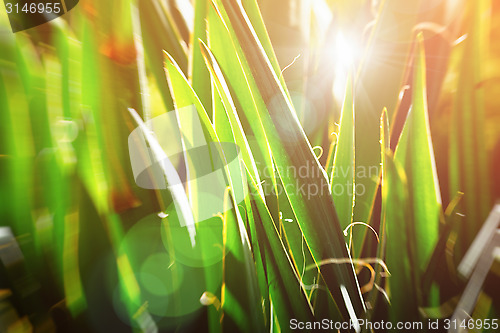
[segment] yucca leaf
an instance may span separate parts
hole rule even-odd
[[[213,54],[217,62],[225,76],[228,87],[233,96],[236,110],[239,110],[238,117],[247,137],[253,137],[253,140],[248,140],[252,150],[258,170],[266,188],[270,191],[276,188],[276,178],[271,153],[266,135],[259,116],[256,110],[259,100],[253,96],[252,91],[249,87],[252,81],[244,70],[247,65],[243,65],[244,60],[239,57],[233,44],[228,31],[215,9],[212,6],[209,11],[209,42],[210,50]],[[227,47],[230,42],[231,47]],[[231,72],[231,76],[226,74]]]
[[[386,161],[387,155],[390,151],[390,126],[388,117],[388,113],[386,108],[384,108],[381,115],[380,122],[380,135],[381,157],[381,184],[380,182],[382,198],[381,213],[381,221],[379,230],[380,234],[380,240],[378,249],[378,253],[377,257],[381,258],[385,258],[385,254],[386,232],[385,234],[386,223],[385,219],[387,207],[389,203],[387,196],[387,189],[385,185],[385,182],[387,178],[387,172],[385,167],[388,162]]]
[[[229,121],[224,123],[226,130],[232,130],[234,141],[241,149],[243,159],[249,170],[252,178],[259,184],[260,184],[260,179],[252,153],[240,121],[230,92],[221,70],[213,55],[206,45],[202,41],[200,45],[202,53],[217,89],[217,91],[225,111],[225,117],[221,113],[220,117]],[[224,126],[218,124],[218,119],[215,117],[214,122],[216,127],[224,128]]]
[[[280,238],[269,211],[257,187],[257,184],[252,180],[250,184],[252,196],[252,205],[256,208],[255,219],[258,240],[265,254],[263,257],[267,274],[267,278],[269,286],[269,296],[274,304],[277,317],[281,327],[287,327],[290,320],[294,318],[303,321],[311,320],[312,316],[312,307],[307,298],[300,278],[297,274]]]
[[[330,185],[333,199],[342,229],[346,229],[353,221],[353,210],[355,198],[355,134],[355,129],[354,124],[355,114],[353,100],[353,96],[352,79],[348,79],[340,123],[340,128],[334,156]],[[351,251],[351,255],[356,256],[360,256],[359,249],[360,251],[362,237],[356,237],[363,235],[351,229],[349,243],[352,246]],[[355,249],[359,251],[352,251]]]
[[[380,125],[382,171],[381,176],[381,214],[380,241],[378,249],[378,257],[384,260],[391,274],[386,279],[386,287],[389,299],[389,319],[393,322],[401,319],[410,320],[417,320],[417,304],[419,297],[416,291],[418,287],[418,272],[414,269],[416,261],[415,229],[409,206],[408,184],[406,174],[390,149],[390,142],[388,116],[387,110],[383,109]],[[372,293],[371,301],[375,304],[378,297],[378,290],[374,289]],[[381,270],[378,266],[376,283],[379,283]],[[406,289],[405,293],[398,292]]]
[[[286,187],[286,193],[291,203],[298,221],[313,255],[317,261],[328,258],[349,258],[339,223],[328,188],[328,181],[311,148],[294,112],[291,104],[251,26],[242,7],[236,3],[228,1],[216,1],[219,11],[223,7],[227,16],[224,20],[232,36],[233,40],[241,49],[237,48],[238,55],[245,58],[258,90],[254,92],[259,94],[267,109],[258,109],[280,176]],[[325,280],[341,306],[338,306],[344,317],[353,319],[363,315],[364,309],[352,265],[323,266],[322,271],[326,276]],[[310,170],[310,177],[294,177],[285,171],[290,164],[297,170],[304,167]],[[307,197],[308,193],[301,193],[298,189],[315,187],[314,201]]]
[[[205,108],[209,109],[211,102],[212,95],[210,87],[210,76],[206,67],[202,54],[198,45],[200,40],[207,44],[207,20],[210,4],[210,0],[194,0],[194,29],[191,37],[190,46],[189,79],[194,90],[197,94]]]
[[[228,130],[232,130],[231,134],[234,133],[234,139],[240,148],[252,183],[256,182],[260,195],[264,195],[255,162],[237,113],[229,89],[221,72],[221,70],[213,55],[205,44],[201,42],[201,49],[209,70],[212,76],[215,88],[214,89],[217,93],[213,100],[214,110],[214,122],[216,130],[219,134]],[[267,256],[265,248],[260,241],[261,237],[257,236],[255,215],[248,197],[245,197],[245,203],[247,220],[250,231],[252,247],[263,303],[264,314],[267,314],[266,320],[267,327],[273,315],[269,313],[270,307],[268,285],[264,260]]]
[[[378,121],[380,112],[385,106],[388,110],[390,119],[393,117],[396,103],[401,87],[404,75],[407,70],[407,59],[411,49],[411,41],[414,35],[414,27],[418,18],[419,7],[423,5],[423,1],[406,2],[403,6],[400,0],[387,0],[375,2],[378,6],[374,8],[376,15],[373,27],[370,31],[369,39],[362,53],[362,59],[356,80],[355,93],[355,105],[358,110],[363,110],[363,117],[356,117],[356,164],[358,169],[365,170],[380,166],[379,135]],[[377,186],[376,178],[366,176],[357,178],[356,182],[364,191],[363,195],[359,195],[354,210],[354,220],[369,223],[373,206],[371,203],[374,199]],[[394,18],[399,15],[404,5],[404,13],[413,13],[406,15],[404,20],[398,20],[397,28],[394,27]],[[381,78],[383,78],[384,89],[380,89]],[[360,204],[365,202],[370,204]]]
[[[249,239],[238,208],[231,210],[227,203],[224,215],[224,244],[226,245],[228,239],[238,239],[235,245],[230,248],[226,256],[224,256],[224,275],[222,301],[222,308],[227,316],[223,321],[223,329],[232,331],[251,332],[261,331],[265,328],[264,324],[262,306],[257,282],[254,262],[250,248]],[[237,203],[232,195],[232,203],[233,207],[237,207]],[[226,200],[230,198],[226,196]]]
[[[171,94],[174,99],[176,108],[179,109],[186,107],[194,106],[195,107],[200,120],[207,137],[215,142],[217,137],[212,124],[204,107],[194,91],[189,84],[184,74],[172,56],[166,52],[164,53],[165,65],[165,70],[171,91]]]
[[[459,219],[451,218],[452,214],[455,214],[459,204],[463,196],[463,193],[458,193],[448,206],[446,210],[444,218],[445,222],[444,226],[441,228],[439,237],[431,257],[424,273],[422,276],[422,291],[424,295],[428,295],[431,291],[432,284],[440,277],[436,275],[442,275],[449,264],[446,259],[446,248],[450,240],[453,230],[456,230],[456,225]]]
[[[417,277],[419,273],[417,271],[415,235],[407,188],[408,184],[406,176],[402,167],[390,151],[386,151],[384,158],[384,171],[382,200],[383,210],[382,222],[385,230],[385,235],[382,235],[384,242],[380,245],[385,247],[385,262],[391,274],[387,279],[388,293],[391,304],[389,315],[391,321],[408,320],[418,320],[418,314],[417,310],[418,298],[416,291],[418,286]]]
[[[260,11],[258,1],[256,0],[243,0],[242,5],[246,12],[250,21],[251,22],[257,37],[261,44],[273,68],[283,87],[285,87],[285,81],[281,73],[281,69],[277,59],[269,36],[263,19]],[[284,91],[288,92],[287,90]]]
[[[389,131],[390,127],[388,119],[388,113],[385,107],[381,113],[380,122],[381,173],[380,185],[381,199],[381,208],[379,234],[379,240],[377,250],[377,258],[385,261],[387,246],[386,247],[387,239],[387,207],[392,208],[397,206],[391,207],[390,200],[388,196],[390,183],[388,183],[387,165],[389,162],[385,159],[393,159],[392,153],[390,150],[390,138]],[[376,304],[379,297],[379,292],[377,288],[373,288],[370,292],[368,301],[372,304]],[[382,268],[379,264],[375,270],[376,274],[374,284],[381,285],[381,276]],[[401,200],[402,198],[397,197],[397,200]]]
[[[435,163],[427,110],[425,53],[423,47],[423,37],[419,33],[418,40],[418,46],[415,60],[412,103],[406,122],[395,152],[395,158],[404,168],[407,175],[409,190],[410,207],[415,225],[415,234],[417,246],[418,266],[421,272],[425,269],[438,238],[441,209],[441,198]]]
[[[181,43],[180,34],[171,17],[158,1],[152,0],[138,1],[138,6],[140,14],[141,29],[145,53],[148,61],[150,71],[154,76],[157,86],[161,94],[166,110],[173,110],[173,102],[169,90],[168,84],[165,79],[163,67],[163,49],[173,55],[184,71],[187,71],[188,58],[186,49]]]
[[[259,179],[255,167],[252,156],[237,114],[224,78],[218,65],[210,51],[202,42],[202,50],[217,87],[219,94],[224,102],[225,109],[230,120],[231,125],[227,124],[227,128],[233,128],[235,135],[236,142],[242,147],[243,155],[248,154],[250,158],[244,159],[249,167],[250,174],[251,182],[255,188],[259,188],[259,192],[253,193],[253,196],[258,195],[260,199],[263,194]],[[252,231],[252,241],[255,260],[265,260],[265,269],[268,273],[270,282],[278,279],[278,275],[283,273],[283,269],[276,270],[274,263],[284,263],[282,258],[275,261],[271,259],[276,256],[275,251],[270,251],[266,245],[267,236],[262,233],[260,223],[261,220],[259,216],[257,220],[249,219],[249,224]],[[274,282],[269,285],[270,291],[266,290],[264,296],[265,300],[269,297],[273,299],[274,308],[279,321],[283,326],[293,318],[302,317],[303,307],[301,312],[295,312],[297,315],[291,315],[286,309],[291,302],[297,298],[293,297],[286,301],[282,301],[284,295],[296,294],[297,286],[292,282],[293,280],[288,279],[288,288],[283,291],[283,287],[276,289],[277,287]],[[214,119],[216,130],[218,126],[225,127],[219,124],[220,119],[217,113]],[[269,215],[269,220],[267,226],[275,229],[274,223]],[[297,276],[291,264],[286,268]],[[257,270],[261,266],[263,262],[256,262]],[[252,208],[247,205],[247,212],[252,213]],[[265,302],[268,311],[269,308],[269,299]],[[276,234],[274,241],[281,242]],[[261,247],[265,257],[261,256]],[[296,311],[301,308],[297,306]],[[304,293],[301,298],[305,298]],[[301,306],[305,305],[299,302]],[[264,285],[268,285],[267,281]],[[303,318],[311,318],[307,316]]]
[[[225,229],[232,233],[225,235],[232,240],[240,240],[230,248],[225,260],[224,269],[225,279],[221,301],[228,314],[227,322],[235,325],[240,329],[260,330],[263,324],[260,298],[257,292],[258,288],[257,277],[251,251],[248,235],[235,198],[231,193],[233,208],[224,214]],[[167,54],[166,70],[175,104],[178,109],[184,107],[193,105],[197,110],[203,127],[210,142],[219,142],[219,139],[198,97],[189,85],[187,80],[173,60]],[[235,182],[242,182],[243,173],[231,172],[225,168],[231,190],[240,185]],[[242,324],[243,317],[245,312],[250,313],[252,326],[245,328]],[[239,288],[242,280],[246,288]],[[225,134],[230,139],[229,132]],[[244,312],[239,311],[240,307]]]
[[[480,221],[484,221],[488,215],[492,203],[488,176],[488,158],[485,143],[485,102],[484,89],[480,84],[483,79],[484,67],[483,62],[488,36],[487,28],[489,19],[485,15],[492,1],[483,0],[472,3],[467,3],[467,12],[465,22],[469,32],[466,39],[457,47],[464,47],[457,56],[460,57],[457,90],[454,96],[450,132],[449,176],[450,180],[449,196],[454,197],[458,191],[464,192],[464,199],[460,205],[460,210],[465,216],[465,220],[461,224],[460,233],[464,241],[458,246],[462,255],[474,238],[481,225]]]

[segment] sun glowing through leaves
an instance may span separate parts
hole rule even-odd
[[[335,38],[335,43],[334,56],[335,76],[333,90],[334,88],[334,95],[337,101],[342,101],[345,91],[346,80],[349,74],[352,74],[358,64],[359,64],[363,50],[361,45],[355,38],[349,38],[341,32],[338,32]]]

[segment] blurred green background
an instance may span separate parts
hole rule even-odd
[[[468,281],[456,269],[500,195],[500,79],[500,7],[498,1],[432,0],[407,1],[393,0],[192,0],[82,0],[59,19],[13,34],[6,11],[0,9],[0,332],[181,332],[290,331],[290,320],[311,321],[327,318],[339,322],[358,319],[400,321],[444,320],[452,315]],[[240,147],[240,168],[223,170],[229,188],[215,195],[224,202],[225,209],[191,229],[181,226],[176,204],[200,205],[209,200],[206,189],[185,185],[180,193],[170,189],[147,190],[136,185],[130,162],[128,136],[137,127],[146,129],[148,121],[167,112],[175,112],[187,143],[201,135],[210,143],[229,142]],[[488,276],[471,317],[475,319],[498,319],[498,259]],[[204,133],[190,133],[195,124],[181,114],[184,107],[195,107]],[[232,189],[246,187],[249,195],[240,201]],[[221,158],[228,159],[230,153],[221,148]],[[155,135],[144,139],[154,147]]]

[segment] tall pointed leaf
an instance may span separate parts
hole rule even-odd
[[[285,192],[291,203],[295,214],[314,257],[318,261],[328,258],[349,258],[338,220],[329,191],[327,179],[299,123],[290,101],[274,71],[242,7],[237,3],[225,0],[216,2],[219,10],[224,9],[223,17],[235,44],[240,45],[237,49],[238,55],[245,58],[257,87],[257,92],[267,108],[257,110],[262,120],[279,174],[285,186]],[[346,265],[328,265],[321,268],[326,281],[337,301],[342,315],[355,321],[363,315],[365,310],[351,263]],[[307,176],[294,176],[287,171],[289,166],[298,170],[305,168],[310,171]],[[314,201],[310,196],[314,189]]]
[[[404,167],[408,180],[410,205],[415,225],[418,260],[418,268],[423,271],[426,267],[438,238],[441,206],[441,198],[434,157],[434,153],[431,138],[427,108],[425,55],[423,45],[423,36],[419,33],[414,73],[412,104],[405,125],[395,152],[395,160]]]

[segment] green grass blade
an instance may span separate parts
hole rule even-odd
[[[258,89],[256,92],[268,108],[258,110],[263,123],[280,176],[285,186],[286,193],[291,203],[298,221],[314,257],[318,261],[329,258],[349,258],[339,223],[328,188],[328,182],[323,169],[319,164],[301,127],[288,98],[249,22],[243,10],[238,4],[227,1],[217,1],[218,8],[225,10],[227,17],[225,21],[226,25],[230,25],[229,30],[235,43],[239,44],[238,54],[247,60],[250,72]],[[338,301],[343,300],[339,307],[345,318],[362,317],[365,311],[352,265],[325,265],[322,270],[328,285]],[[286,171],[289,165],[298,170],[304,167],[311,171],[309,177],[294,177]],[[311,192],[300,193],[300,187],[309,189],[313,186],[316,190],[313,201],[307,197]],[[344,287],[347,293],[341,291]]]
[[[258,285],[257,276],[253,262],[249,240],[244,222],[238,208],[228,209],[224,215],[224,223],[228,238],[234,246],[227,247],[229,251],[225,258],[224,268],[225,280],[221,297],[224,312],[229,316],[223,323],[223,327],[237,327],[241,330],[261,331],[263,326],[261,299],[258,292]],[[167,54],[166,69],[167,75],[172,91],[176,107],[180,108],[195,105],[208,142],[219,142],[219,138],[213,127],[203,106],[195,93],[189,85],[187,80],[173,60]],[[232,172],[225,166],[229,182],[229,186],[233,189],[244,184],[242,178],[244,174],[240,172]],[[224,129],[223,135],[233,143],[235,139],[231,132],[231,125]],[[250,314],[251,327],[245,327],[245,313]],[[237,208],[238,204],[231,190],[232,206]],[[241,149],[248,149],[244,145]],[[221,121],[227,121],[224,117]],[[198,200],[204,200],[201,196]],[[242,282],[245,288],[241,288]],[[224,197],[228,200],[225,193]]]
[[[417,279],[418,275],[416,257],[414,225],[409,204],[409,195],[407,189],[408,184],[405,173],[402,167],[389,151],[384,155],[384,171],[382,200],[383,210],[382,222],[385,227],[384,243],[380,245],[385,247],[385,262],[391,274],[387,279],[388,293],[391,304],[389,315],[391,322],[406,320],[418,320],[417,306],[418,300],[416,293],[418,284]]]
[[[250,185],[252,194],[252,205],[256,208],[255,218],[258,239],[263,249],[268,282],[269,284],[269,295],[275,305],[276,315],[281,327],[287,327],[289,320],[293,318],[304,321],[311,320],[312,316],[312,308],[307,298],[299,276],[294,268],[276,228],[271,215],[259,191],[255,182],[251,181]]]
[[[180,34],[172,19],[165,10],[161,7],[160,2],[153,0],[138,1],[138,6],[140,14],[141,27],[144,49],[148,62],[148,67],[153,75],[165,105],[166,110],[173,110],[173,103],[167,82],[165,78],[163,66],[163,49],[173,55],[183,70],[187,71],[188,58],[186,49],[181,43]]]
[[[195,0],[194,3],[195,10],[194,25],[194,29],[191,38],[190,45],[189,78],[191,85],[202,103],[206,109],[210,108],[212,95],[210,87],[210,75],[205,65],[204,59],[199,48],[199,39],[207,44],[207,19],[210,2],[209,0]]]
[[[345,230],[353,221],[353,210],[355,198],[355,131],[354,123],[355,115],[353,100],[353,91],[351,79],[348,79],[340,123],[340,127],[333,163],[333,170],[330,183],[332,195],[336,210],[338,215],[341,228]],[[351,255],[355,257],[360,255],[359,248],[360,250],[362,237],[355,237],[363,235],[350,228],[350,238],[349,242],[353,248],[351,248]]]
[[[414,74],[412,104],[405,125],[395,152],[395,158],[405,169],[408,179],[410,205],[415,225],[418,260],[418,267],[421,272],[425,269],[438,238],[441,206],[441,196],[436,171],[427,110],[425,53],[423,47],[423,37],[419,34]]]
[[[363,58],[356,78],[355,97],[355,105],[358,110],[363,110],[363,117],[356,117],[356,162],[358,169],[363,168],[367,170],[375,167],[379,168],[380,162],[379,131],[378,120],[380,112],[385,106],[388,110],[390,119],[392,119],[397,99],[407,67],[407,59],[411,50],[411,41],[414,35],[414,27],[418,19],[419,7],[424,4],[420,1],[413,1],[404,4],[405,13],[413,13],[407,15],[404,20],[398,20],[398,27],[394,27],[394,17],[400,15],[402,3],[398,0],[377,1],[378,7],[374,8],[377,14],[367,45],[362,54]],[[358,196],[354,212],[354,220],[368,222],[370,218],[377,186],[377,182],[371,177],[366,176],[357,178],[356,182],[365,189],[364,194]],[[390,52],[385,51],[388,41],[392,41]],[[380,89],[381,78],[383,78],[384,89]],[[361,204],[365,202],[369,204]]]
[[[247,138],[254,138],[248,140],[252,150],[259,173],[268,191],[265,191],[267,196],[271,190],[276,188],[276,178],[269,144],[259,115],[256,109],[258,106],[265,107],[263,104],[256,104],[261,102],[254,96],[250,87],[252,81],[243,68],[248,67],[238,55],[232,41],[226,26],[219,16],[215,9],[211,7],[209,13],[209,42],[210,50],[220,67],[221,71],[225,76],[227,85],[234,99],[236,110],[242,110],[238,112],[238,117],[246,134]]]
[[[251,177],[260,185],[260,177],[247,139],[239,118],[227,84],[220,68],[213,55],[206,45],[202,42],[201,44],[202,52],[204,58],[215,83],[219,97],[222,102],[226,114],[219,117],[228,119],[229,121],[225,127],[218,124],[218,120],[216,117],[214,120],[215,125],[227,129],[231,129],[234,136],[234,141],[241,149],[243,160],[249,169]]]
[[[487,30],[489,20],[485,14],[489,10],[491,1],[487,0],[483,0],[472,3],[467,3],[467,13],[465,21],[469,31],[465,40],[456,47],[461,47],[460,62],[457,87],[452,110],[449,164],[450,186],[449,195],[452,199],[459,192],[464,192],[464,197],[459,209],[465,216],[465,220],[460,223],[460,233],[464,240],[459,246],[462,255],[473,240],[480,228],[481,224],[487,217],[492,204],[488,166],[488,159],[485,141],[485,102],[484,89],[480,84],[484,78],[484,55],[487,51],[488,34]]]
[[[267,56],[276,75],[280,80],[283,87],[285,87],[285,80],[281,74],[281,70],[270,39],[263,19],[260,11],[258,1],[256,0],[243,0],[242,5],[245,10],[252,25],[255,31],[256,35],[262,46]],[[288,92],[287,90],[284,91]]]

